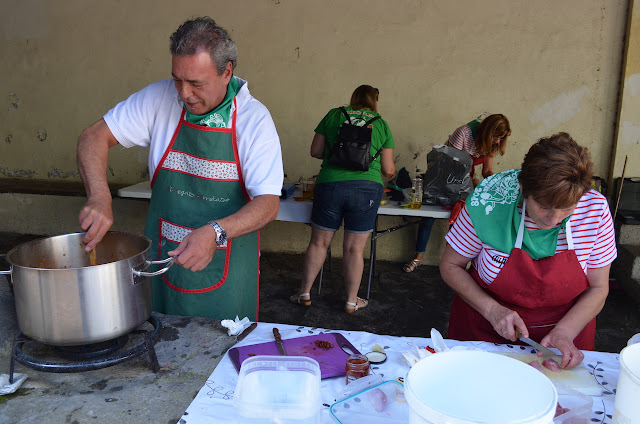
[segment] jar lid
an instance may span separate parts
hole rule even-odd
[[[365,354],[370,363],[377,364],[385,362],[387,358],[387,356],[385,353],[377,351],[373,351]]]

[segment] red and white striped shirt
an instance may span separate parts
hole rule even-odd
[[[588,269],[605,267],[613,262],[617,255],[614,226],[606,198],[597,191],[589,190],[580,200],[569,221],[575,252],[582,269],[586,274]],[[482,280],[487,284],[491,284],[495,279],[510,255],[497,250],[482,242],[478,237],[465,206],[459,215],[455,223],[444,239],[458,253],[471,259]],[[556,253],[568,249],[565,232],[561,230],[558,236]],[[525,215],[525,228],[530,231],[540,229],[530,217]],[[496,230],[500,231],[499,227],[500,223],[496,223]],[[518,211],[522,213],[520,206]]]
[[[479,157],[477,153],[475,145],[475,141],[473,137],[472,132],[469,125],[465,124],[455,130],[446,143],[446,145],[450,146],[459,150],[465,151],[469,153],[472,157]]]

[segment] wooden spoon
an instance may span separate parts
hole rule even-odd
[[[95,248],[89,252],[90,264],[90,266],[94,266],[97,265],[96,252]]]

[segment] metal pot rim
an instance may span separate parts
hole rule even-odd
[[[75,232],[77,233],[72,233],[43,237],[32,240],[21,244],[8,251],[4,259],[12,266],[19,267],[23,269],[38,270],[51,272],[54,271],[58,271],[67,272],[73,270],[80,270],[88,267],[49,268],[31,267],[15,263],[11,259],[12,254],[22,249],[50,239],[74,236],[86,234],[86,232]],[[130,259],[149,250],[152,243],[150,239],[144,235],[127,232],[117,231],[108,231],[107,234],[118,235],[143,239],[147,242],[147,247],[141,251],[127,258],[108,263],[95,265],[96,268],[108,266],[121,261]]]

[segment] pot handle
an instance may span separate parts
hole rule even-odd
[[[8,275],[12,274],[12,267],[8,270],[0,270],[0,275],[6,274],[7,275]],[[0,254],[0,260],[2,260],[6,261],[6,254]]]
[[[164,268],[157,270],[159,271],[151,272],[141,271],[134,269],[132,269],[133,274],[137,276],[150,277],[160,275],[164,273],[173,265],[175,260],[173,256],[163,260],[152,261],[148,261],[150,260],[145,261],[145,266],[147,267],[151,265],[162,264],[167,264]]]

